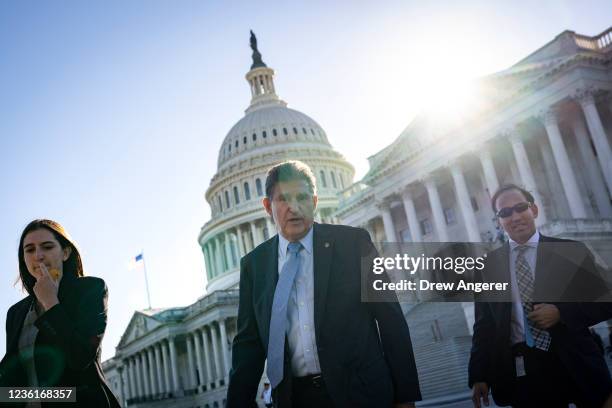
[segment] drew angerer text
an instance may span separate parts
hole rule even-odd
[[[456,282],[431,282],[421,278],[418,282],[406,280],[401,280],[397,282],[385,282],[382,280],[375,280],[373,283],[374,290],[379,291],[462,291],[470,291],[478,293],[485,291],[507,291],[509,282],[467,282],[463,280]]]

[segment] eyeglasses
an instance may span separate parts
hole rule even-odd
[[[532,203],[526,202],[522,202],[517,204],[512,207],[505,207],[500,209],[496,214],[497,217],[502,218],[507,218],[509,217],[514,213],[512,212],[521,213],[525,211],[532,206]]]

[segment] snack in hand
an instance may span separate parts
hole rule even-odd
[[[51,268],[50,270],[49,268],[49,273],[53,280],[57,281],[59,278],[60,274],[60,270],[55,268]]]

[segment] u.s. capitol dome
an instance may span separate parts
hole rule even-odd
[[[287,107],[287,103],[277,96],[274,84],[274,70],[265,65],[257,48],[257,40],[252,35],[253,63],[246,77],[253,96],[244,116],[233,126],[225,137],[219,149],[217,170],[206,192],[206,199],[211,208],[211,218],[201,229],[198,240],[204,255],[207,273],[207,292],[237,287],[239,279],[239,259],[262,242],[276,233],[275,226],[263,209],[261,201],[265,193],[265,177],[269,168],[285,160],[300,160],[309,165],[317,179],[319,201],[316,219],[320,222],[332,223],[336,221],[332,214],[338,206],[338,194],[353,183],[354,169],[331,145],[324,130],[314,119],[303,113]]]

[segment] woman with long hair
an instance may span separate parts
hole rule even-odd
[[[40,218],[29,223],[21,234],[18,251],[19,269],[19,279],[28,296],[10,307],[7,313],[6,354],[0,363],[0,387],[75,387],[76,404],[68,404],[77,407],[120,407],[119,403],[106,383],[100,362],[101,344],[107,322],[107,289],[103,280],[95,277],[85,277],[81,257],[76,244],[58,222]],[[26,402],[25,407],[54,407],[54,402]]]

